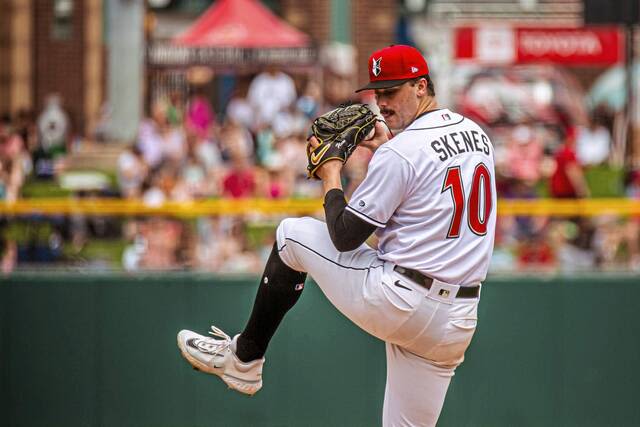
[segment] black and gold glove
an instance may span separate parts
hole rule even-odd
[[[307,169],[309,178],[321,179],[315,174],[319,167],[326,162],[333,159],[337,159],[345,163],[360,142],[367,138],[374,128],[377,117],[367,104],[351,104],[349,105],[341,106],[315,119],[310,129],[309,138],[315,136],[320,145],[314,149],[309,143],[307,147],[308,164]]]

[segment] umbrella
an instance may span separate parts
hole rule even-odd
[[[612,67],[600,76],[592,86],[586,97],[587,105],[592,109],[600,105],[604,105],[615,111],[621,111],[624,107],[626,103],[626,74],[623,66],[620,65]],[[640,75],[640,65],[636,63],[633,67],[633,80],[635,83],[635,90],[638,91],[638,83]]]

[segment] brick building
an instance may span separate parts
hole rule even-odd
[[[0,0],[0,113],[14,113],[23,109],[40,112],[49,93],[61,94],[75,132],[84,133],[96,118],[103,98],[104,77],[103,73],[104,45],[102,38],[102,0],[85,0],[81,1],[65,0],[42,1],[30,0]]]
[[[40,112],[48,94],[59,93],[69,114],[75,132],[84,133],[91,129],[103,102],[108,84],[105,35],[110,29],[102,29],[105,18],[105,0],[0,0],[0,113],[15,113],[22,109]],[[355,0],[340,2],[327,0],[311,2],[304,0],[272,0],[273,4],[285,20],[309,34],[319,46],[335,39],[336,31],[348,34],[346,39],[355,46],[359,85],[367,79],[365,62],[370,52],[393,41],[398,9],[397,0]],[[336,14],[343,19],[336,29]]]
[[[368,78],[366,64],[369,54],[375,50],[388,45],[394,41],[394,32],[399,10],[398,0],[352,0],[343,2],[349,7],[346,13],[351,16],[349,22],[344,23],[350,33],[347,38],[355,46],[358,75],[358,85],[364,84]],[[310,2],[306,0],[281,0],[281,7],[283,18],[293,25],[309,34],[320,45],[330,42],[336,31],[332,26],[332,12],[331,7],[337,2],[325,1]]]

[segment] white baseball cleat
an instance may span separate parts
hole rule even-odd
[[[216,339],[187,330],[180,331],[177,336],[177,343],[183,356],[195,369],[218,376],[231,388],[245,394],[252,395],[262,388],[262,369],[265,359],[261,358],[247,363],[241,361],[233,351],[238,335],[232,339],[219,328],[212,326],[209,334],[223,339]]]

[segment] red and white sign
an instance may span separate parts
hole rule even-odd
[[[555,63],[573,66],[607,66],[624,61],[624,33],[618,28],[613,27],[573,28],[519,28],[490,26],[492,27],[460,27],[455,30],[455,58],[461,60],[473,60],[478,62],[494,64],[530,63]]]

